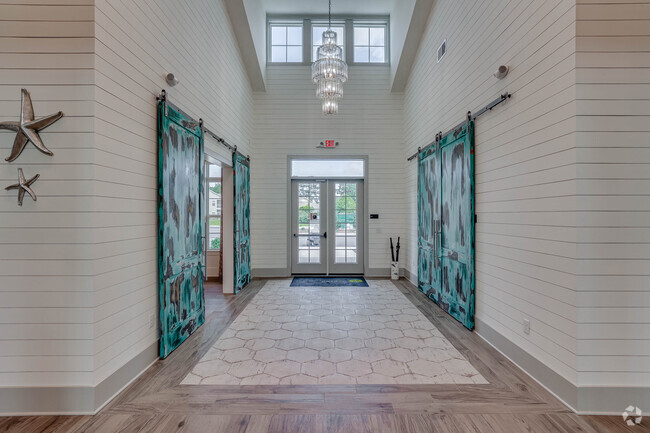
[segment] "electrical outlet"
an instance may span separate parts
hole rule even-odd
[[[150,313],[148,323],[149,321],[149,329],[152,329],[154,327],[155,319],[154,313]]]
[[[530,320],[528,319],[524,319],[523,322],[523,332],[528,335],[529,333],[530,335]]]

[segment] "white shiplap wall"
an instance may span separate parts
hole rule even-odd
[[[15,192],[0,191],[0,386],[95,386],[157,340],[157,328],[148,328],[151,313],[157,321],[157,203],[156,96],[165,85],[162,75],[171,70],[183,81],[168,93],[171,100],[196,118],[202,117],[208,127],[251,154],[253,96],[223,1],[193,0],[180,5],[173,1],[64,0],[44,2],[0,1],[0,120],[16,120],[20,109],[20,87],[26,87],[31,92],[37,116],[63,110],[67,116],[41,134],[55,156],[48,157],[29,146],[17,162],[0,164],[0,178],[4,184],[15,183],[16,167],[23,167],[26,175],[42,174],[34,188],[40,199],[35,203],[28,198],[21,209],[16,204]],[[0,130],[0,148],[4,158],[9,152],[15,134]]]
[[[251,205],[252,225],[252,269],[286,270],[288,265],[286,252],[288,207],[287,187],[288,177],[287,156],[352,155],[367,155],[369,159],[369,212],[380,214],[380,219],[369,222],[369,267],[388,269],[391,263],[387,237],[401,235],[404,229],[403,166],[400,161],[403,147],[403,95],[390,93],[390,68],[385,66],[351,66],[349,80],[346,84],[338,115],[329,117],[323,116],[308,66],[272,66],[267,68],[267,92],[254,94],[255,106],[254,157],[251,169],[252,195]],[[334,139],[340,142],[340,147],[334,150],[318,149],[314,148],[325,139]]]
[[[93,209],[94,83],[94,0],[53,0],[46,3],[4,0],[0,4],[0,121],[16,121],[20,113],[20,89],[25,86],[31,94],[36,117],[62,110],[66,116],[40,134],[47,147],[55,153],[53,157],[41,154],[31,143],[14,163],[6,163],[16,133],[0,129],[0,387],[78,385],[91,384],[93,377],[93,240]],[[5,191],[4,187],[17,181],[17,167],[22,167],[28,178],[40,172],[40,179],[32,186],[39,199],[36,203],[27,195],[21,208],[16,203],[17,191]]]
[[[182,2],[171,0],[96,0],[96,120],[95,178],[96,244],[94,265],[95,299],[94,321],[95,384],[99,382],[157,340],[157,330],[148,328],[148,316],[153,313],[157,319],[157,186],[156,96],[165,85],[163,75],[172,71],[181,81],[178,86],[168,90],[169,99],[195,118],[203,118],[207,127],[247,153],[251,153],[253,103],[252,92],[223,0],[194,0]]]
[[[577,136],[578,188],[577,217],[580,227],[578,231],[578,265],[580,310],[579,321],[579,379],[581,386],[650,386],[650,67],[650,3],[637,1],[604,2],[580,0],[577,6]]]
[[[575,3],[568,1],[475,1],[437,0],[434,5],[405,93],[405,157],[434,140],[436,132],[447,130],[462,120],[468,110],[476,110],[506,91],[512,92],[512,99],[477,120],[475,168],[477,224],[476,231],[476,318],[491,327],[574,384],[577,380],[578,292],[576,269],[577,248],[576,169]],[[407,266],[413,276],[417,276],[417,162],[405,163],[408,218]],[[500,81],[491,75],[501,63],[512,67],[507,78]],[[444,59],[436,64],[436,49],[445,38],[448,50]],[[531,319],[531,335],[522,333],[523,318]]]

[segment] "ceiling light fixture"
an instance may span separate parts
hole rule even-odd
[[[343,59],[343,50],[337,43],[337,34],[331,29],[331,0],[328,0],[329,4],[329,20],[328,29],[322,34],[322,44],[317,50],[317,57],[312,66],[312,80],[317,86],[316,95],[322,100],[322,109],[324,114],[329,115],[338,113],[338,102],[343,94],[343,84],[348,80],[348,66]]]

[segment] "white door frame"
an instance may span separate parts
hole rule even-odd
[[[228,159],[230,152],[207,135],[204,137],[205,145],[204,149],[206,161],[220,164],[222,169],[222,233],[221,246],[223,253],[223,270],[222,281],[223,293],[228,294],[234,293],[234,233],[233,229],[234,225],[234,209],[233,205],[234,201],[232,158]]]
[[[292,180],[322,180],[324,177],[300,177],[292,178],[291,173],[291,160],[325,160],[329,159],[348,160],[364,160],[364,174],[363,179],[359,178],[358,180],[363,180],[363,220],[363,270],[364,276],[369,269],[369,253],[368,255],[369,230],[369,168],[367,155],[343,155],[334,154],[330,155],[287,155],[287,208],[286,243],[287,257],[286,276],[292,275],[292,263],[293,259],[292,242]],[[347,179],[343,177],[331,177],[332,180]]]

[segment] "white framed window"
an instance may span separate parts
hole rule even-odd
[[[388,32],[387,23],[370,23],[354,22],[354,63],[388,63]]]
[[[269,22],[269,58],[271,63],[303,63],[303,30],[302,23],[279,23]]]
[[[312,21],[312,61],[317,60],[317,48],[323,44],[322,35],[328,28],[328,23],[324,22]],[[332,29],[337,35],[337,43],[343,50],[343,57],[345,61],[345,23],[332,23]]]
[[[208,199],[208,213],[207,217],[208,223],[208,242],[207,249],[212,251],[221,249],[221,232],[222,210],[221,202],[222,182],[222,172],[220,166],[213,164],[208,164],[208,187],[207,191]]]
[[[272,16],[267,19],[267,63],[272,65],[285,64],[298,64],[307,65],[316,60],[317,50],[322,43],[322,34],[328,27],[327,17],[321,16],[306,17],[302,18],[294,16]],[[345,19],[338,18],[332,21],[332,29],[337,33],[337,44],[342,47],[344,60],[351,64],[371,64],[386,65],[390,64],[389,47],[389,16],[377,16],[376,17],[350,18]]]

